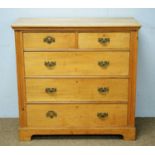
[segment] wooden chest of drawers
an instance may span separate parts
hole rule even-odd
[[[19,134],[21,140],[30,140],[32,135],[55,134],[115,134],[122,135],[127,140],[131,140],[135,139],[135,106],[136,84],[137,41],[138,39],[138,30],[140,27],[139,23],[132,18],[101,18],[93,19],[20,19],[12,25],[15,31],[17,63],[19,104],[19,117],[20,123]]]

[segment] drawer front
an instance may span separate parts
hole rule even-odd
[[[108,76],[123,75],[128,75],[129,61],[129,52],[26,52],[24,53],[25,59],[25,68],[26,76],[39,76],[66,75],[82,75],[86,76],[93,75],[104,75]]]
[[[36,50],[34,49],[38,50],[45,49],[46,51],[46,49],[67,48],[75,48],[75,34],[73,33],[25,33],[23,34],[24,44],[24,49],[27,50]]]
[[[130,39],[130,33],[120,33],[114,32],[112,33],[79,33],[79,48],[89,48],[87,49],[91,48],[104,49],[129,49]]]
[[[61,79],[27,79],[26,82],[26,86],[27,100],[28,102],[39,101],[89,101],[127,101],[128,99],[128,79],[66,79],[68,78],[64,79],[59,78]]]
[[[126,126],[127,124],[127,104],[62,104],[58,104],[54,105],[54,104],[50,105],[42,104],[36,105],[32,104],[27,106],[27,119],[28,127],[32,127],[63,128],[86,128],[115,127]]]

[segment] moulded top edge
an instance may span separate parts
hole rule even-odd
[[[129,18],[21,18],[17,19],[17,21],[12,24],[13,29],[14,28],[25,27],[45,27],[135,27],[140,28],[141,25],[140,25],[138,21],[131,17],[127,17]]]

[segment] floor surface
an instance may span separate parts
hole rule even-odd
[[[20,142],[18,139],[18,119],[16,118],[1,118],[0,121],[0,145],[3,146],[11,146],[9,145],[17,146],[21,145],[36,146],[83,146],[132,146],[147,146],[149,145],[154,146],[155,144],[155,118],[137,118],[136,120],[137,134],[137,140],[135,141],[124,141],[121,136],[92,136],[42,136],[36,136],[32,137],[32,140],[27,142]]]

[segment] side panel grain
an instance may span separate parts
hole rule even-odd
[[[135,111],[136,95],[136,74],[137,66],[136,68],[137,64],[137,54],[138,40],[137,42],[138,38],[138,32],[136,31],[134,31],[132,32],[131,33],[130,50],[130,56],[129,73],[130,77],[129,82],[129,96],[128,113],[128,125],[132,127],[136,126],[135,125]]]
[[[17,67],[17,71],[18,87],[18,96],[19,112],[19,117],[20,127],[25,127],[26,125],[26,107],[24,103],[25,101],[25,88],[24,71],[24,55],[22,43],[22,32],[18,31],[15,31],[15,35],[16,49],[16,57]]]

